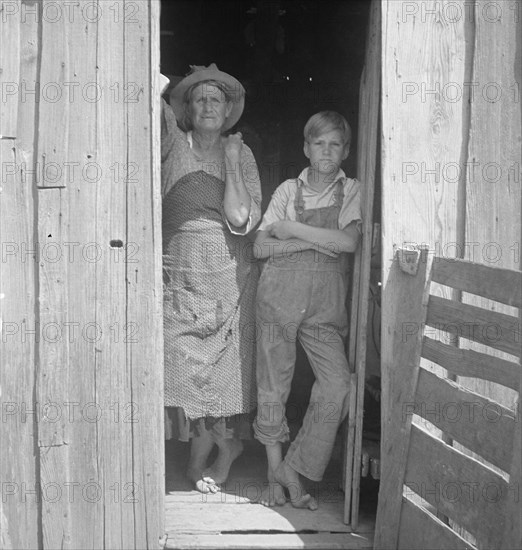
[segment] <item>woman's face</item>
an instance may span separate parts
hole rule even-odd
[[[217,86],[207,83],[202,83],[192,91],[190,101],[187,107],[187,111],[194,130],[201,132],[213,132],[220,131],[232,109],[232,103],[226,101],[224,93]]]

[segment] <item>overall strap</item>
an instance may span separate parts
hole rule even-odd
[[[300,183],[299,178],[296,178],[296,182],[297,188],[295,197],[294,202],[294,206],[296,214],[296,220],[302,223],[303,219],[302,218],[304,211],[305,206],[303,197],[302,192],[302,186]]]
[[[334,196],[334,205],[340,209],[341,209],[343,204],[344,198],[344,183],[342,178],[339,178],[337,182],[336,191],[335,189]]]

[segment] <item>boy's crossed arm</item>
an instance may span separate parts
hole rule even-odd
[[[314,249],[335,258],[340,252],[352,252],[356,250],[360,239],[360,235],[355,222],[350,223],[344,230],[319,228],[295,221],[282,220],[270,224],[266,229],[258,232],[255,243],[254,254],[257,258],[280,257],[299,250]],[[281,246],[283,240],[285,246]]]

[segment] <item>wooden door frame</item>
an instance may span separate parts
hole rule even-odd
[[[345,494],[344,513],[344,522],[351,525],[354,531],[358,528],[362,443],[363,415],[366,363],[368,314],[371,263],[374,224],[373,223],[373,210],[377,162],[378,132],[380,115],[381,27],[381,0],[372,0],[366,44],[365,62],[360,84],[357,161],[357,176],[362,186],[362,242],[355,255],[352,286],[350,327],[348,357],[350,365],[355,371],[351,378],[349,410],[347,421],[347,432],[345,454],[344,487]]]
[[[344,506],[344,523],[349,524],[356,532],[359,519],[359,499],[361,470],[363,413],[366,363],[368,312],[372,247],[374,236],[373,210],[377,162],[378,132],[380,116],[381,72],[381,0],[371,0],[370,13],[365,51],[365,61],[360,83],[357,155],[357,178],[362,184],[362,242],[354,256],[353,280],[352,284],[348,354],[349,365],[355,370],[350,381],[350,402],[346,425],[345,447],[343,451],[343,483],[345,495]],[[160,47],[158,38],[157,56],[152,67],[158,67],[157,76],[153,75],[153,83],[159,78]],[[157,25],[159,30],[159,7]],[[157,215],[161,216],[161,208]],[[159,4],[161,0],[154,0]]]

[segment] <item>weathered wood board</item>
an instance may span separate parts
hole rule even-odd
[[[23,101],[19,86],[22,79],[33,90],[36,78],[38,50],[38,25],[34,19],[21,20],[15,11],[21,8],[21,2],[11,2],[0,18],[0,78],[4,93],[0,107],[0,165],[2,169],[2,180],[0,186],[0,333],[1,343],[0,396],[2,407],[1,419],[0,476],[2,483],[2,498],[0,504],[0,547],[38,549],[38,526],[37,455],[35,447],[39,410],[34,398],[36,344],[38,328],[34,316],[37,296],[35,290],[36,283],[37,247],[34,236],[34,196],[32,191],[35,176],[32,171],[34,134],[35,130],[34,103]]]
[[[446,377],[437,375],[421,366],[421,347],[432,341],[425,334],[434,318],[449,324],[456,309],[469,310],[470,306],[427,295],[430,290],[429,273],[422,255],[416,270],[408,268],[409,276],[392,269],[390,279],[396,283],[395,312],[398,327],[408,324],[423,329],[404,332],[397,328],[394,334],[394,356],[396,360],[390,391],[394,401],[390,416],[390,438],[385,441],[383,448],[385,456],[377,517],[375,543],[378,548],[411,548],[418,544],[460,548],[500,548],[503,541],[510,548],[518,548],[520,541],[518,483],[520,468],[520,432],[517,411],[474,392]],[[495,324],[499,314],[486,308],[476,315],[477,323]],[[422,536],[410,532],[413,520],[423,525]],[[522,286],[522,274],[512,270],[510,278]],[[496,270],[476,265],[492,280]],[[441,299],[451,305],[442,313],[439,303]],[[442,435],[433,436],[433,426],[442,431]],[[426,323],[419,315],[427,307]],[[520,380],[520,351],[518,351],[518,376]],[[404,322],[404,313],[409,311],[409,322]],[[518,400],[520,385],[514,384]],[[496,285],[492,283],[492,295],[496,293]],[[452,354],[453,360],[458,359],[459,354]],[[400,263],[401,249],[397,254]],[[489,296],[486,287],[483,295]],[[441,354],[446,360],[450,355]]]
[[[10,492],[1,509],[2,544],[14,548],[153,548],[164,534],[163,400],[159,140],[159,1],[87,5],[30,1],[2,3],[0,20],[10,29],[2,34],[1,74],[14,82],[16,90],[2,106],[1,164],[8,172],[2,182],[0,233],[2,244],[0,311],[2,323],[2,404],[9,403],[1,447],[2,482]]]
[[[502,4],[503,9],[490,12],[485,1],[477,0],[475,7],[475,47],[473,61],[473,81],[476,85],[474,100],[471,105],[468,160],[469,166],[466,190],[466,259],[496,267],[520,270],[521,234],[522,174],[520,80],[521,76],[520,61],[521,52],[520,33],[520,14],[509,5]],[[512,408],[517,394],[512,390],[488,381],[473,381],[461,378],[462,383]],[[511,308],[464,292],[463,302],[488,307],[494,311],[510,313]],[[483,351],[483,346],[463,342],[462,347]],[[505,357],[502,353],[496,352],[496,356]]]
[[[469,111],[467,92],[461,85],[468,77],[467,53],[471,23],[467,17],[453,17],[449,21],[447,2],[431,1],[416,3],[382,1],[383,38],[382,57],[382,261],[382,382],[383,440],[387,439],[387,417],[392,406],[392,397],[389,391],[391,370],[393,366],[392,337],[395,321],[389,306],[396,290],[393,281],[388,281],[395,248],[410,245],[427,245],[431,255],[458,257],[461,237],[458,228],[464,216],[464,205],[461,199],[462,176],[460,167],[468,146],[462,139],[467,130]],[[435,293],[449,298],[450,290],[441,286]],[[440,371],[438,367],[430,366],[433,370]]]
[[[352,379],[348,420],[348,432],[346,452],[345,487],[345,505],[344,520],[356,530],[358,525],[361,467],[364,399],[366,375],[367,337],[370,276],[373,235],[373,211],[375,187],[378,139],[378,127],[380,107],[381,31],[380,3],[375,0],[371,3],[366,48],[365,66],[361,78],[359,108],[358,178],[362,183],[362,242],[355,258],[355,269],[352,293],[352,310],[351,314],[349,359],[355,370],[355,375]]]

